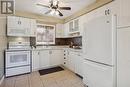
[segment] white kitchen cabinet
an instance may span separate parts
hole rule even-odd
[[[21,36],[28,37],[35,36],[36,22],[36,20],[22,17],[12,16],[8,16],[7,19],[7,36]]]
[[[50,67],[50,51],[48,50],[41,50],[40,53],[40,69],[42,69]]]
[[[32,51],[32,71],[35,71],[39,70],[40,66],[40,52],[38,51]]]
[[[25,28],[26,27],[23,27],[25,23],[23,23],[24,20],[19,17],[12,16],[8,16],[7,19],[7,35],[10,36],[22,36],[26,35],[26,31],[27,32]],[[28,23],[27,22],[27,24],[28,24]],[[25,24],[25,26],[26,26],[26,25]]]
[[[7,28],[15,29],[19,29],[20,27],[19,28],[20,24],[20,18],[18,17],[12,16],[8,16],[7,19],[7,23],[8,27]]]
[[[64,25],[62,24],[56,24],[56,38],[63,38],[64,36]]]
[[[82,54],[80,53],[76,53],[75,56],[75,73],[76,73],[81,76],[83,76],[83,61]]]
[[[62,64],[63,58],[63,50],[50,50],[50,66],[57,66]]]
[[[64,37],[69,37],[69,23],[68,22],[64,24],[64,32],[63,30],[64,34]]]
[[[32,70],[35,71],[41,69],[43,69],[56,66],[61,65],[63,61],[63,50],[58,50],[51,49],[47,50],[36,50],[32,51]]]
[[[117,32],[117,87],[130,87],[130,81],[129,83],[130,79],[130,27],[126,28],[118,29]]]
[[[63,65],[70,70],[76,73],[81,76],[83,76],[83,71],[82,69],[83,65],[82,67],[83,62],[82,53],[75,51],[68,50],[64,50],[64,58]]]
[[[71,51],[69,51],[68,66],[68,67],[71,71],[75,72],[75,54]]]
[[[34,19],[30,19],[30,28],[28,34],[29,32],[31,37],[35,37],[36,35],[36,27],[37,29],[36,20]]]

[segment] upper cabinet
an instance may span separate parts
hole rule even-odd
[[[56,24],[56,38],[63,38],[64,36],[64,25],[62,24]]]
[[[25,37],[35,36],[36,24],[36,20],[32,19],[25,18],[21,17],[12,16],[8,16],[7,19],[7,36],[27,36]]]
[[[36,35],[36,28],[37,30],[36,20],[32,19],[30,19],[30,35],[31,37],[35,37]]]
[[[70,36],[75,36],[76,33],[76,36],[79,36],[80,34],[79,21],[79,19],[75,19],[69,22],[69,32]]]

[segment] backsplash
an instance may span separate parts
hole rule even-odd
[[[74,46],[82,46],[82,37],[80,35],[80,37],[66,38],[56,38],[55,41],[55,45],[62,45],[60,46],[65,45],[70,45],[71,42],[73,42]],[[35,43],[36,39],[37,38],[30,38],[31,46],[35,46],[36,45],[36,41]]]
[[[71,42],[73,42],[74,46],[82,46],[82,37],[74,37],[72,38],[56,38],[56,45],[70,45]]]
[[[80,35],[80,37],[66,38],[56,38],[55,41],[55,45],[61,45],[59,46],[66,45],[70,45],[71,42],[73,42],[74,46],[82,46],[82,38]],[[13,42],[11,41],[16,42],[29,42],[30,41],[31,46],[35,46],[36,44],[36,38],[32,37],[33,38],[21,37],[8,37],[8,42]]]

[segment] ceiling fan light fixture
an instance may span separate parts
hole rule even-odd
[[[63,16],[62,12],[59,10],[71,10],[71,7],[60,7],[59,4],[59,0],[50,0],[49,2],[49,6],[41,4],[36,4],[39,6],[45,7],[51,9],[44,14],[56,15]]]
[[[57,15],[59,15],[59,12],[57,11],[54,13]]]
[[[55,13],[55,10],[53,8],[50,13],[52,15],[56,14]]]

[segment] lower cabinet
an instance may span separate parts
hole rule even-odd
[[[50,66],[54,66],[61,65],[63,61],[63,50],[51,50],[50,53]]]
[[[80,74],[78,75],[83,76],[83,59],[82,54],[78,53],[75,57],[75,73]]]
[[[76,57],[75,53],[70,51],[69,54],[68,63],[68,67],[71,71],[75,72],[75,55]]]
[[[39,61],[40,57],[40,52],[38,51],[32,51],[32,71],[36,71],[39,70],[40,64],[40,59]]]
[[[55,66],[61,65],[63,61],[63,50],[36,50],[32,51],[32,71],[36,71],[40,69],[43,69]]]
[[[39,61],[40,67],[40,69],[42,69],[50,67],[50,50],[43,50],[41,51],[40,52],[40,56],[39,60],[40,62]]]
[[[32,71],[36,71],[40,69],[43,69],[55,66],[62,65],[63,65],[72,71],[80,75],[81,76],[83,76],[82,67],[83,61],[82,54],[80,52],[76,52],[68,50],[58,50],[52,49],[54,50],[50,49],[52,50],[36,50],[32,51]]]
[[[82,66],[83,62],[82,54],[79,52],[75,52],[71,51],[69,52],[68,63],[68,68],[72,71],[81,76],[83,76]]]

